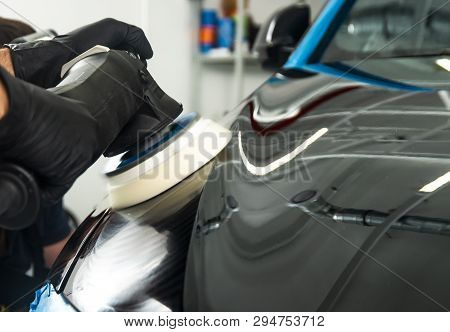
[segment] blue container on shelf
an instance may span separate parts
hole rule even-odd
[[[232,49],[234,45],[235,33],[235,23],[233,19],[229,18],[221,18],[218,22],[218,34],[217,32],[218,38],[217,36],[218,41],[217,43],[218,47],[223,48]]]
[[[211,49],[215,47],[216,43],[217,35],[217,24],[218,20],[217,11],[210,9],[203,9],[201,13],[200,40],[200,51],[203,53],[208,53]]]
[[[202,9],[201,14],[201,25],[204,26],[217,26],[218,17],[217,12],[216,10],[212,9]]]

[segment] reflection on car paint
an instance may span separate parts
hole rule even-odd
[[[320,103],[303,116],[264,136],[251,121],[251,101],[258,105],[260,118],[265,116],[264,127],[269,128],[284,120],[278,116],[298,103],[299,99],[309,95],[311,103],[324,87],[328,92],[343,85],[323,76],[315,76],[303,79],[277,78],[277,84],[265,84],[243,103],[235,122],[233,139],[221,155],[222,160],[212,171],[201,199],[194,229],[209,230],[192,235],[186,273],[184,304],[186,310],[238,311],[329,310],[379,311],[442,310],[450,306],[448,279],[450,275],[450,241],[449,234],[450,218],[445,197],[450,194],[450,188],[444,185],[429,195],[419,190],[450,170],[448,146],[450,142],[450,115],[438,92],[413,92],[362,86]],[[296,151],[307,138],[323,128],[328,130],[300,153]],[[229,214],[225,197],[233,197],[238,208]],[[306,199],[308,191],[318,197],[316,206]],[[284,156],[291,156],[289,163],[276,163]],[[418,286],[419,293],[411,284]]]
[[[209,163],[175,187],[148,201],[133,207],[118,211],[107,211],[99,214],[95,222],[88,222],[96,225],[90,233],[84,233],[84,241],[77,240],[79,247],[71,250],[77,254],[66,255],[70,258],[65,269],[55,269],[53,279],[63,298],[75,308],[82,311],[178,311],[182,309],[182,293],[185,263],[189,241],[197,208],[199,196],[212,165]],[[53,295],[46,302],[60,302]]]

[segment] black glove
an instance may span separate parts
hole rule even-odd
[[[48,41],[40,41],[5,45],[11,49],[11,54],[16,77],[44,88],[48,88],[56,86],[61,80],[61,67],[66,63],[75,57],[96,45],[101,45],[113,49],[117,49],[130,51],[135,54],[139,55],[142,60],[149,59],[153,56],[153,52],[149,42],[145,36],[144,32],[138,27],[121,22],[114,19],[108,18],[80,28],[65,35],[58,36]]]
[[[75,81],[65,80],[54,90],[57,94],[10,76],[4,69],[0,68],[0,76],[6,87],[9,97],[9,111],[0,121],[0,159],[10,160],[33,172],[37,178],[43,195],[44,202],[51,203],[57,202],[67,191],[79,175],[94,163],[133,115],[143,105],[145,92],[149,89],[148,82],[152,80],[143,63],[124,51],[112,51],[91,57],[98,69],[94,70],[92,64],[87,64],[83,73],[93,70],[87,77]]]

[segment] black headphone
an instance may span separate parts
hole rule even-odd
[[[37,217],[39,212],[41,203],[39,187],[33,175],[23,168],[16,164],[9,162],[0,160],[0,228],[8,230],[21,230],[31,225]]]

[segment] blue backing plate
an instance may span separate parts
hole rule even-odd
[[[160,132],[152,136],[142,144],[140,148],[136,150],[134,149],[124,153],[124,154],[111,158],[105,168],[105,175],[112,176],[123,172],[133,167],[144,160],[145,160],[164,149],[171,141],[182,133],[194,122],[199,118],[196,112],[192,113],[184,114],[179,117],[167,127]]]

